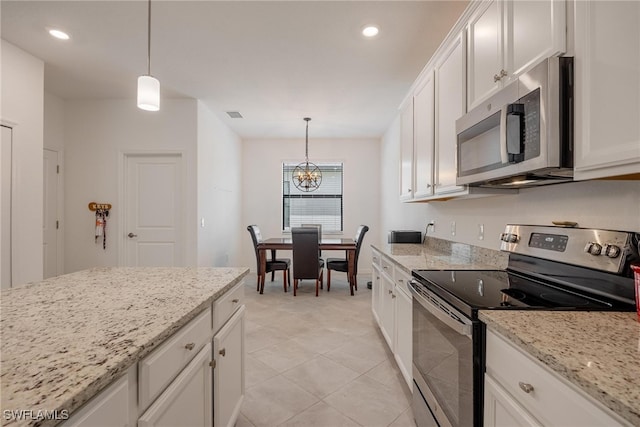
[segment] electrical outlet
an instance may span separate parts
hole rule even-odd
[[[204,228],[205,226],[205,220],[203,216],[201,219],[201,228]]]
[[[478,224],[478,240],[483,240],[484,238],[484,224]]]
[[[456,223],[455,221],[451,221],[451,235],[454,236],[456,235]]]
[[[435,220],[431,220],[428,224],[427,226],[427,230],[432,230],[430,231],[435,232]]]

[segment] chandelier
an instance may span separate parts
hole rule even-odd
[[[308,156],[308,125],[311,118],[303,118],[306,122],[305,157],[305,161],[297,165],[293,171],[293,180],[295,187],[302,191],[307,192],[315,191],[320,185],[322,181],[322,174],[318,166],[310,162]]]

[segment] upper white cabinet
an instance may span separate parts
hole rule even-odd
[[[400,125],[401,129],[400,140],[400,200],[409,200],[413,198],[413,136],[413,98],[410,98],[401,109],[400,116]]]
[[[467,106],[470,110],[521,74],[543,59],[566,51],[566,5],[564,0],[551,0],[513,1],[491,0],[480,4],[474,15],[469,19],[467,27],[468,41]]]
[[[628,175],[640,173],[640,25],[640,1],[575,1],[575,87],[575,179],[579,180]]]
[[[435,193],[439,195],[463,191],[467,188],[463,186],[456,186],[457,164],[456,144],[457,138],[455,121],[465,113],[465,57],[464,40],[461,32],[448,46],[441,56],[435,67],[436,99],[435,118],[436,116],[435,142],[436,175]]]
[[[430,71],[424,75],[424,79],[418,87],[413,97],[414,161],[414,177],[413,194],[414,198],[420,198],[432,196],[434,191],[433,182],[434,134],[434,73]]]

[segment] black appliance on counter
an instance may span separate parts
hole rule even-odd
[[[388,235],[388,243],[395,243],[393,244],[402,243],[414,243],[418,244],[422,243],[422,231],[406,230],[391,230]]]
[[[601,311],[635,311],[635,298],[633,276],[630,263],[638,260],[639,233],[592,229],[523,225],[508,225],[501,237],[501,250],[510,252],[507,270],[414,270],[408,286],[413,295],[413,371],[414,385],[412,409],[418,426],[456,426],[483,426],[484,373],[485,367],[485,326],[478,318],[478,310],[578,310]]]

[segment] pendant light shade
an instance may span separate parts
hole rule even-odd
[[[297,165],[294,169],[292,175],[294,186],[300,190],[306,192],[312,192],[319,188],[322,181],[322,173],[318,166],[310,162],[308,156],[308,125],[311,118],[303,118],[306,122],[305,154],[305,161]]]
[[[148,111],[158,111],[160,107],[160,85],[159,80],[149,75],[144,75],[139,77],[138,76],[138,81],[137,104],[138,108]]]
[[[147,74],[138,77],[137,102],[138,108],[148,111],[158,111],[160,107],[160,84],[159,80],[151,76],[150,70],[151,54],[151,0],[148,0],[148,18],[147,23],[148,27],[147,52]]]

